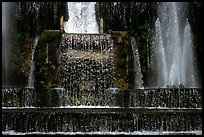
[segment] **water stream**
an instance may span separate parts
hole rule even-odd
[[[155,41],[156,45],[154,55],[155,59],[152,63],[152,68],[156,74],[156,77],[154,87],[199,87],[198,82],[198,78],[196,72],[194,61],[195,59],[193,51],[193,44],[192,39],[191,28],[187,18],[186,17],[186,9],[187,3],[165,2],[160,4],[158,11],[158,17],[155,23],[156,35]]]
[[[68,22],[65,22],[64,24],[64,28],[66,33],[85,33],[98,34],[99,32],[99,30],[98,25],[96,21],[95,6],[96,2],[67,2],[68,6],[68,11],[69,17]]]
[[[37,46],[39,37],[36,37],[34,40],[34,42],[32,50],[32,51],[31,66],[28,80],[28,86],[26,87],[34,88],[34,74],[35,66],[34,57],[36,46]]]
[[[188,134],[193,135],[202,134],[202,88],[193,88],[197,86],[196,73],[193,67],[193,54],[190,24],[187,19],[183,19],[181,24],[179,14],[182,7],[179,3],[163,3],[159,9],[159,16],[155,23],[156,31],[156,37],[155,60],[157,79],[155,83],[156,88],[143,88],[143,84],[137,44],[134,38],[130,39],[133,52],[134,62],[134,89],[124,90],[113,87],[113,44],[111,35],[107,34],[98,34],[98,26],[96,20],[94,7],[96,2],[68,2],[69,21],[65,23],[65,33],[62,34],[59,48],[60,52],[59,62],[61,71],[60,78],[61,83],[60,87],[54,88],[45,94],[50,102],[46,102],[48,107],[36,107],[36,92],[33,86],[33,75],[34,67],[33,58],[36,46],[38,41],[38,37],[35,38],[32,53],[32,63],[27,88],[2,87],[2,134],[41,135],[39,134],[52,135],[114,135],[151,135]],[[182,88],[178,86],[181,85],[192,88]]]
[[[131,42],[133,54],[133,58],[134,66],[133,64],[134,69],[133,67],[134,71],[134,84],[133,89],[139,89],[144,88],[143,85],[143,79],[142,81],[143,76],[141,72],[141,69],[139,54],[136,42],[134,38],[131,38]]]

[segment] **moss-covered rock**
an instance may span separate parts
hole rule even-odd
[[[143,80],[146,85],[148,85],[150,80],[150,76],[148,79],[149,69],[150,65],[151,57],[153,46],[151,42],[153,41],[155,33],[154,30],[154,26],[153,24],[145,23],[144,24],[137,28],[136,33],[132,35],[136,40],[137,42],[138,50],[140,58],[141,70],[142,75],[143,73]]]
[[[32,57],[31,54],[33,43],[33,38],[27,37],[29,36],[24,33],[16,33],[16,37],[17,36],[14,40],[13,38],[12,47],[10,51],[9,64],[9,79],[10,85],[18,87],[25,87],[28,81],[29,74],[30,70],[31,58]]]
[[[113,45],[114,53],[113,57],[114,75],[113,73],[115,80],[114,79],[114,84],[117,88],[124,89],[128,89],[133,87],[133,75],[132,62],[133,64],[132,52],[129,35],[128,36],[128,32],[124,31],[110,31],[113,41]]]
[[[46,92],[50,89],[53,82],[54,81],[56,82],[58,64],[57,59],[57,54],[60,36],[60,32],[58,31],[44,31],[39,37],[38,46],[37,44],[35,55],[35,81],[34,86],[37,92]],[[53,48],[56,51],[54,52],[53,52]],[[53,54],[49,56],[50,53],[53,53]],[[54,56],[54,60],[53,58]]]

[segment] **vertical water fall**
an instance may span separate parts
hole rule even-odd
[[[34,40],[34,42],[32,50],[32,51],[31,66],[28,80],[28,87],[34,87],[34,72],[35,68],[34,57],[36,46],[37,46],[39,37],[36,37]]]
[[[131,42],[133,54],[133,59],[134,65],[133,63],[134,71],[134,84],[133,89],[138,89],[143,88],[142,83],[143,85],[142,77],[143,77],[141,72],[141,68],[139,59],[139,55],[137,45],[134,38],[131,37]]]
[[[113,70],[112,61],[112,41],[110,35],[90,34],[69,34],[63,33],[61,40],[61,49],[60,62],[62,70],[61,77],[61,82],[62,80],[61,86],[65,89],[66,95],[65,104],[70,105],[86,105],[84,106],[91,105],[111,105],[113,100],[115,99],[111,99],[111,92],[106,92],[109,88],[113,87],[113,78],[112,74]]]
[[[65,22],[64,24],[64,28],[66,33],[89,33],[98,34],[99,32],[98,24],[97,24],[95,12],[95,6],[96,2],[67,2],[68,6],[68,11],[69,17],[68,22]]]
[[[161,61],[157,61],[157,69],[161,70],[161,71],[157,73],[158,78],[157,81],[158,85],[162,86],[163,88],[167,82],[168,79],[167,74],[167,65],[165,53],[164,46],[162,38],[161,25],[158,17],[155,24],[156,32],[156,39],[155,41],[158,46],[155,48],[157,48],[156,50],[158,51],[156,55],[156,60],[160,60],[161,58]]]
[[[111,105],[113,100],[109,92],[105,93],[106,90],[113,87],[112,76],[112,43],[111,36],[107,35],[99,34],[99,30],[98,25],[96,19],[95,6],[96,2],[68,2],[68,11],[69,17],[67,22],[65,22],[64,27],[65,32],[62,36],[61,41],[61,60],[60,60],[62,68],[61,80],[62,88],[64,88],[67,94],[70,99],[65,99],[64,104],[69,105],[106,105]]]
[[[155,48],[155,54],[154,52],[155,59],[153,63],[153,69],[155,69],[156,76],[156,80],[155,87],[165,87],[170,86],[177,87],[181,86],[188,87],[198,87],[198,84],[196,80],[196,74],[193,63],[194,59],[193,54],[193,49],[191,33],[190,25],[186,17],[186,9],[187,3],[165,2],[159,6],[158,13],[158,18],[155,23],[156,34],[155,43],[156,43]]]
[[[10,82],[9,84],[9,74],[10,66],[9,68],[10,62],[10,56],[11,44],[12,46],[11,41],[11,35],[10,31],[11,27],[11,20],[10,13],[11,15],[10,11],[11,5],[9,2],[3,2],[2,5],[2,85],[5,86],[9,86]]]
[[[183,85],[188,85],[192,87],[197,86],[198,86],[198,82],[196,78],[197,78],[195,71],[194,60],[193,56],[192,37],[190,25],[188,21],[188,19],[186,19],[186,24],[184,29],[183,42],[183,46],[182,53],[183,51],[182,58],[183,62],[182,62],[181,66],[183,70],[181,73],[181,82],[185,84]]]

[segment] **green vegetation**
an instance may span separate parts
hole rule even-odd
[[[60,32],[56,31],[44,31],[39,37],[38,46],[37,44],[35,55],[35,81],[34,86],[37,93],[36,96],[37,96],[36,105],[39,107],[48,107],[49,105],[49,95],[48,91],[50,91],[52,84],[54,84],[56,82],[57,76],[57,72],[58,72],[56,68],[58,68],[57,60],[58,50],[55,49],[57,49],[60,42],[60,36],[61,36]],[[54,56],[54,60],[53,58]]]
[[[10,76],[9,80],[13,86],[22,87],[26,86],[29,83],[27,83],[30,70],[31,58],[31,54],[33,43],[33,38],[29,38],[25,33],[17,33],[17,35],[16,39],[13,40],[13,46],[11,49],[11,55],[9,60],[10,62],[9,71],[10,69]]]
[[[114,53],[113,58],[114,74],[114,82],[115,86],[121,89],[128,89],[133,87],[133,65],[132,50],[128,33],[125,31],[111,31],[111,35],[114,43],[113,44]]]
[[[35,59],[39,59],[37,65],[39,72],[36,72],[37,76],[37,80],[42,80],[42,87],[47,90],[51,87],[55,87],[59,81],[59,73],[57,61],[59,39],[55,39],[61,34],[58,32],[46,31],[42,31],[46,29],[60,29],[60,19],[63,14],[65,19],[69,19],[65,13],[66,2],[17,2],[16,5],[15,15],[16,21],[16,27],[17,33],[15,33],[16,39],[13,39],[14,47],[11,51],[11,55],[10,78],[9,78],[14,86],[26,86],[31,62],[31,52],[33,44],[33,40],[38,34],[40,37],[38,48],[39,57]],[[140,57],[141,69],[143,76],[144,83],[148,83],[147,77],[148,73],[148,63],[147,56],[148,58],[147,47],[151,48],[151,42],[154,36],[154,26],[157,16],[157,7],[161,2],[119,2],[115,3],[111,2],[99,2],[97,4],[98,8],[96,12],[98,18],[101,17],[104,21],[104,32],[108,32],[108,30],[128,32],[126,33],[113,33],[112,37],[114,40],[115,53],[116,53],[114,62],[115,66],[115,70],[114,74],[117,80],[115,81],[119,87],[126,89],[127,88],[131,88],[133,84],[133,67],[132,50],[129,41],[130,36],[135,38],[137,43]],[[189,2],[188,9],[188,18],[192,29],[195,52],[195,58],[199,60],[194,63],[199,65],[198,66],[197,70],[201,70],[198,75],[202,77],[202,67],[200,61],[202,57],[202,48],[203,42],[201,29],[202,27],[202,2]],[[47,44],[49,48],[49,60],[46,64],[46,58],[47,56],[46,49]]]
[[[53,60],[53,56],[57,58],[57,57],[56,53],[51,55],[50,54],[51,59],[49,59],[49,51],[53,51],[51,48],[52,45],[55,50],[57,48],[59,44],[60,34],[59,32],[52,32],[44,31],[40,36],[37,47],[36,46],[35,59],[35,89],[39,92],[48,91],[51,87],[52,82],[56,81],[55,80],[55,77],[52,76],[56,76],[56,71],[54,71],[57,67],[57,61],[54,62]]]
[[[147,59],[150,53],[147,52],[151,47],[152,46],[150,42],[151,40],[154,36],[154,26],[151,25],[147,23],[145,23],[145,24],[137,28],[136,34],[131,34],[126,31],[110,31],[111,34],[114,42],[114,76],[115,80],[114,82],[116,87],[123,89],[129,89],[133,88],[134,75],[133,72],[134,71],[133,66],[133,58],[132,47],[130,41],[130,37],[134,37],[136,40],[140,57],[141,68],[141,72],[143,75],[143,81],[147,79],[146,78],[148,73],[148,64]]]
[[[146,23],[137,28],[136,32],[133,37],[136,39],[137,47],[138,45],[138,50],[140,58],[141,72],[143,75],[143,81],[145,81],[145,83],[148,83],[147,74],[148,76],[148,68],[149,66],[147,65],[151,63],[149,62],[148,63],[148,58],[150,59],[149,61],[151,60],[151,51],[153,47],[151,46],[153,46],[151,42],[153,41],[155,33],[154,35],[154,26],[148,23]]]

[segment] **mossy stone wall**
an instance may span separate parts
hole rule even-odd
[[[129,38],[128,32],[124,31],[110,31],[113,41],[113,47],[114,51],[113,60],[114,73],[113,71],[114,79],[114,83],[115,87],[122,89],[129,89],[133,87],[133,82],[134,78],[133,73],[133,61],[132,50],[130,40],[130,36]]]
[[[60,37],[61,35],[59,31],[44,31],[39,37],[38,45],[37,45],[35,53],[35,81],[34,85],[36,92],[36,106],[41,107],[41,106],[45,107],[49,106],[49,95],[48,90],[49,92],[53,84],[57,85],[58,73],[57,75],[58,61],[58,49],[60,41]]]

